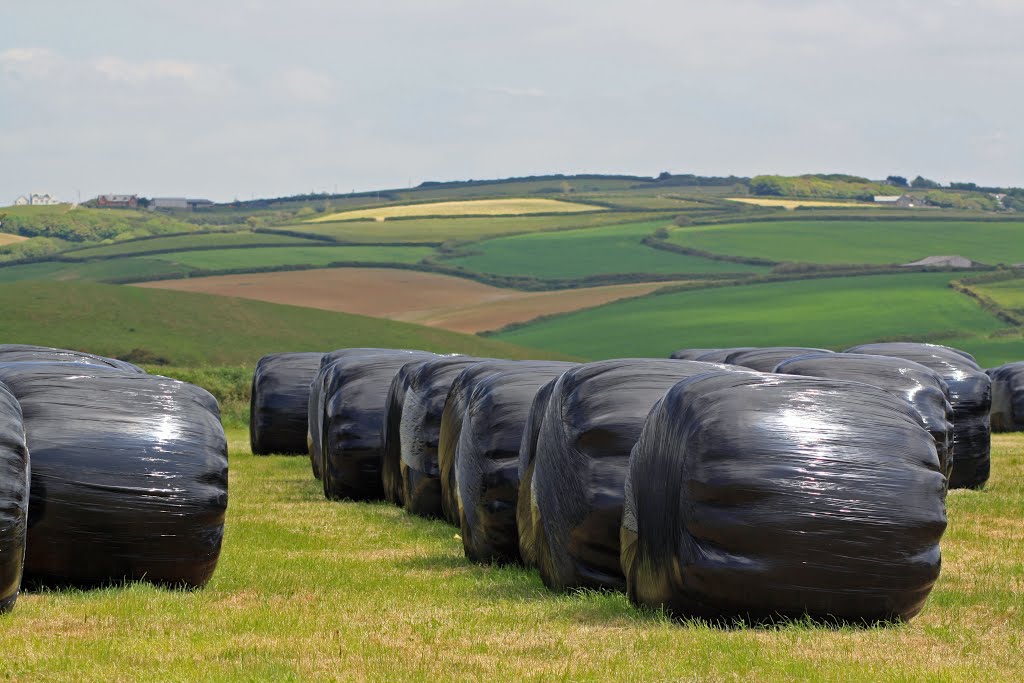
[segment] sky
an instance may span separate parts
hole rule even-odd
[[[169,2],[110,0],[0,0],[0,206],[27,192],[51,192],[68,201],[104,193],[201,197],[217,200],[405,187],[422,182],[560,173],[751,175],[845,172],[879,179],[891,174],[1024,187],[1024,94],[1018,79],[1024,71],[1024,3],[1019,0],[558,0],[373,0],[177,0]]]

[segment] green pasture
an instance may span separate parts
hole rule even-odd
[[[137,279],[170,278],[182,276],[190,272],[191,268],[156,258],[125,258],[77,263],[62,261],[51,261],[5,266],[0,266],[0,283],[13,282],[25,280],[81,281],[103,281],[113,279]]]
[[[22,593],[14,611],[0,619],[0,676],[12,680],[57,681],[300,681],[331,680],[376,681],[500,680],[631,681],[706,680],[783,681],[1019,681],[1024,675],[1020,597],[1024,549],[1018,523],[1024,511],[1024,437],[996,436],[992,478],[985,492],[957,491],[949,495],[942,573],[924,611],[909,624],[870,628],[827,628],[797,622],[770,628],[716,628],[697,622],[675,622],[656,612],[635,609],[623,595],[583,592],[561,595],[547,591],[534,570],[478,566],[465,559],[454,527],[410,516],[392,505],[325,501],[304,457],[252,457],[246,430],[230,430],[230,494],[223,550],[216,573],[206,589],[182,592],[140,584],[92,591],[66,590]]]
[[[305,245],[316,245],[316,241],[293,236],[247,231],[239,232],[217,232],[190,234],[129,241],[64,252],[63,256],[80,259],[118,257],[157,251],[198,250],[216,247],[284,246]]]
[[[931,340],[957,338],[957,345],[975,353],[973,339],[1005,328],[1004,324],[978,306],[973,300],[945,286],[954,276],[946,272],[804,280],[704,289],[643,297],[555,317],[497,334],[497,338],[519,344],[593,358],[641,356],[666,356],[677,348],[788,345],[823,347],[839,349],[866,342],[896,339]],[[982,355],[979,361],[990,364],[1000,359]]]
[[[983,284],[969,285],[972,290],[995,301],[1001,307],[1018,311],[1024,313],[1024,277],[1015,279]]]
[[[387,263],[399,263],[410,264],[418,262],[434,251],[429,247],[414,247],[410,246],[390,247],[368,246],[292,246],[290,247],[223,249],[200,251],[186,251],[160,255],[161,259],[197,269],[210,271],[258,268],[269,268],[294,265],[323,266],[338,262]]]
[[[981,222],[929,220],[898,221],[824,220],[801,220],[737,223],[676,228],[670,232],[669,242],[717,254],[765,258],[773,261],[830,264],[879,264],[908,263],[928,256],[956,254],[987,264],[1024,262],[1024,222]]]
[[[527,276],[543,279],[576,278],[596,275],[630,273],[661,274],[763,273],[768,268],[701,258],[652,248],[641,243],[643,238],[668,225],[668,221],[661,220],[578,230],[525,234],[489,240],[469,246],[470,255],[445,261],[471,271],[499,275]]]

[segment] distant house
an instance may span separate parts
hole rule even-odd
[[[103,208],[136,208],[138,205],[138,199],[137,195],[99,195],[96,199],[96,205]]]
[[[62,203],[58,199],[48,193],[32,193],[28,195],[19,196],[15,201],[14,206],[37,206],[56,205]]]
[[[20,196],[15,199],[14,206],[25,206],[30,205],[30,201],[28,197],[24,196]]]
[[[194,210],[198,207],[203,207],[213,205],[212,201],[204,199],[186,198],[153,198],[150,202],[150,207],[154,209]]]
[[[907,195],[889,195],[887,196],[874,196],[873,200],[875,203],[902,208],[912,208],[926,206],[923,200]]]

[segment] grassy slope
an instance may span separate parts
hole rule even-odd
[[[1024,223],[1002,223],[923,221],[825,221],[807,220],[700,226],[674,229],[669,237],[672,242],[718,254],[756,256],[773,260],[820,263],[907,263],[927,256],[957,254],[988,264],[1024,262]]]
[[[62,346],[113,356],[123,356],[138,348],[177,365],[219,365],[252,364],[264,354],[277,351],[325,350],[358,346],[382,346],[519,358],[550,357],[558,354],[536,352],[499,341],[373,318],[224,297],[109,285],[79,283],[71,284],[35,282],[0,285],[0,332],[5,343],[23,343]]]
[[[67,257],[86,258],[118,256],[172,249],[199,249],[213,247],[244,246],[252,244],[281,246],[290,245],[305,245],[316,244],[311,240],[291,236],[244,231],[240,232],[219,232],[189,235],[181,235],[125,242],[81,249],[64,253]]]
[[[89,281],[101,281],[113,278],[127,277],[137,277],[141,279],[160,274],[165,277],[172,277],[189,272],[191,269],[155,257],[143,258],[134,257],[130,258],[74,263],[53,261],[0,267],[0,283],[15,282],[24,280]]]
[[[331,263],[349,261],[391,263],[416,263],[434,251],[428,247],[393,247],[359,246],[351,247],[311,246],[307,247],[285,247],[211,250],[205,251],[188,251],[162,255],[158,258],[199,269],[210,270],[273,267],[287,265],[327,265]]]
[[[964,329],[981,335],[1004,327],[992,316],[982,311],[972,300],[944,286],[951,274],[935,273],[811,280],[688,291],[612,304],[543,321],[498,335],[501,339],[535,347],[572,352],[588,358],[623,356],[664,356],[676,348],[759,345],[786,345],[843,347],[884,338],[905,337],[930,338],[954,336]],[[971,351],[970,339],[962,339],[959,344]]]
[[[990,298],[1003,307],[1020,311],[1024,311],[1024,278],[984,284],[971,285],[971,289]]]
[[[570,278],[601,274],[628,273],[670,274],[678,273],[695,274],[733,272],[761,272],[766,268],[699,258],[651,248],[641,243],[641,239],[668,225],[668,221],[651,221],[591,229],[528,234],[494,239],[471,246],[473,255],[446,261],[472,271],[505,275],[533,276],[539,278]]]
[[[423,216],[522,215],[537,213],[570,213],[602,210],[600,207],[552,199],[536,198],[511,198],[507,199],[483,199],[390,206],[368,209],[350,210],[312,219],[307,222],[314,223],[368,219],[387,219]]]
[[[452,526],[412,517],[387,504],[326,503],[303,458],[251,457],[247,450],[248,434],[239,429],[230,433],[231,455],[230,499],[224,549],[217,572],[206,590],[182,593],[137,584],[117,589],[23,594],[0,630],[0,675],[23,680],[406,680],[622,680],[877,681],[881,680],[1018,681],[1024,676],[1024,658],[1020,658],[1024,615],[1019,603],[1024,551],[1019,521],[1024,512],[1024,437],[996,436],[992,479],[985,492],[956,491],[949,496],[942,574],[923,613],[909,624],[891,627],[830,629],[797,624],[771,629],[716,629],[697,624],[675,624],[656,614],[634,609],[621,594],[554,595],[545,589],[534,571],[482,567],[466,562]]]

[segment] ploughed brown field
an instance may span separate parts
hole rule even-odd
[[[468,333],[497,329],[509,324],[528,321],[538,317],[596,306],[623,298],[643,295],[672,283],[637,283],[545,292],[524,292],[490,286],[466,279],[430,273],[384,268],[338,268],[219,276],[150,282],[137,286],[228,296],[386,318]]]

